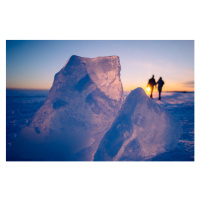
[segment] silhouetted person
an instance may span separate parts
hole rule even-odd
[[[154,78],[154,74],[151,79],[149,79],[147,87],[149,86],[150,88],[150,97],[153,98],[153,94],[152,96],[154,87],[156,84],[156,82]]]
[[[162,77],[160,77],[156,84],[158,84],[159,98],[157,99],[161,100],[161,96],[162,88],[164,84],[164,80],[163,82]]]

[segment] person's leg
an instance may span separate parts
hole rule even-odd
[[[153,87],[152,89],[152,100],[153,98]]]
[[[150,87],[150,98],[153,98],[152,94],[153,92],[153,87]]]
[[[161,100],[161,89],[159,89],[159,98],[157,99]]]

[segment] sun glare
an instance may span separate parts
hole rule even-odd
[[[150,87],[147,87],[146,90],[146,94],[149,95],[150,93]]]

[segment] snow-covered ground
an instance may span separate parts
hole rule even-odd
[[[7,155],[8,153],[13,141],[19,133],[20,132],[22,128],[29,125],[32,120],[34,115],[38,109],[42,106],[49,92],[48,90],[12,90],[8,89],[7,91],[6,89],[6,139]]]
[[[192,92],[188,92],[184,93],[180,92],[163,92],[161,102],[158,98],[158,93],[156,90],[153,95],[155,102],[161,105],[167,109],[173,116],[180,120],[183,131],[183,134],[180,139],[175,149],[169,152],[164,153],[157,156],[150,160],[157,161],[194,161],[194,93]],[[126,91],[125,96],[129,95]]]
[[[157,100],[157,94],[155,91],[154,96],[155,102],[161,105],[167,109],[172,115],[180,120],[183,131],[183,135],[181,137],[177,146],[174,150],[158,155],[150,160],[157,161],[194,161],[194,93],[186,93],[172,92],[174,93],[163,92],[161,101]],[[43,104],[48,94],[48,91],[34,90],[7,90],[6,107],[6,134],[7,152],[7,156],[9,156],[9,150],[15,137],[18,135],[22,128],[29,125],[34,116],[36,112]]]
[[[163,161],[167,160],[172,161],[174,160],[179,161],[193,161],[194,159],[194,93],[165,93],[167,94],[163,96],[162,101],[156,100],[156,102],[163,106],[176,117],[180,120],[183,131],[183,134],[179,141],[178,145],[177,146],[174,150],[167,153],[162,154],[154,158],[153,160],[159,160]]]

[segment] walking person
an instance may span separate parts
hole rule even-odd
[[[151,79],[149,79],[147,86],[148,87],[149,85],[150,89],[150,97],[153,98],[153,91],[154,87],[156,84],[156,82],[154,78],[154,76],[153,74]]]
[[[164,86],[164,80],[163,82],[162,77],[160,77],[156,84],[158,84],[158,86],[159,98],[157,99],[161,100],[161,95],[163,84]]]

